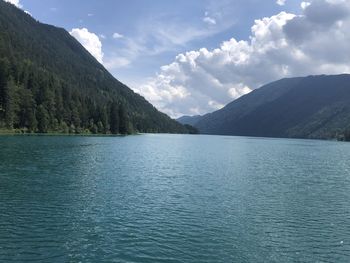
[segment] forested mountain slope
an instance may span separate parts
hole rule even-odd
[[[230,103],[223,108],[217,111],[202,117],[195,125],[201,133],[210,134],[276,137],[311,138],[320,138],[324,139],[337,138],[341,139],[347,134],[350,129],[350,75],[344,74],[342,75],[326,76],[326,75],[284,79],[266,85]]]
[[[183,126],[155,108],[142,97],[117,80],[77,41],[64,29],[40,23],[21,10],[6,2],[0,0],[0,128],[15,129],[31,132],[64,132],[79,133],[83,132],[102,133],[159,132],[186,133],[187,129]]]

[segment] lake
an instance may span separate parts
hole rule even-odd
[[[193,135],[147,135],[120,137],[39,136],[0,136],[0,262],[22,262],[26,261],[47,262],[224,262],[350,262],[350,143],[324,141]]]

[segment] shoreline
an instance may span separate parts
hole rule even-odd
[[[122,134],[104,134],[100,133],[96,134],[90,133],[67,133],[57,132],[37,133],[32,133],[24,132],[20,130],[10,130],[0,129],[0,136],[77,136],[96,137],[117,137],[115,136],[121,137],[133,135],[139,135],[142,133]]]
[[[118,137],[135,136],[147,134],[177,134],[181,135],[181,133],[150,133],[140,132],[128,134],[105,134],[99,133],[95,134],[91,133],[63,133],[58,132],[38,133],[28,133],[21,130],[12,130],[0,129],[0,137],[5,136],[65,136],[96,137]],[[323,141],[344,142],[348,142],[348,141],[335,138],[299,138],[277,137],[270,137],[248,136],[227,135],[211,134],[202,134],[188,134],[191,135],[208,135],[219,136],[242,137],[254,138],[275,139],[282,139],[305,140],[319,140]]]

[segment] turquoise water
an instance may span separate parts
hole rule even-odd
[[[350,143],[322,141],[212,136],[170,135],[141,135],[124,137],[81,137],[1,136],[0,142],[0,262],[225,262],[350,262]]]

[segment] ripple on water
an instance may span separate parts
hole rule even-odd
[[[0,262],[40,261],[46,262],[260,262],[350,262],[350,177],[350,144],[333,142],[235,137],[167,135],[144,135],[124,137],[0,137]]]

